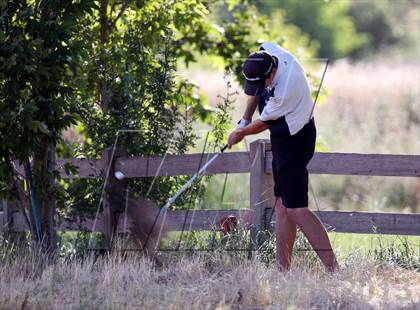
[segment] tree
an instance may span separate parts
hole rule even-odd
[[[310,35],[311,39],[315,40],[319,43],[318,56],[322,57],[326,57],[334,59],[344,57],[356,50],[367,44],[368,40],[364,33],[357,33],[352,17],[348,13],[348,9],[350,2],[346,1],[324,0],[313,0],[309,1],[293,0],[281,0],[277,1],[257,1],[257,5],[267,14],[271,14],[276,9],[281,8],[284,12],[286,22],[297,26],[304,32]]]
[[[123,132],[118,137],[118,143],[126,148],[129,155],[160,155],[166,152],[183,153],[195,145],[196,138],[192,126],[199,119],[211,122],[210,113],[206,108],[194,85],[175,76],[177,61],[181,60],[188,64],[194,60],[194,52],[223,57],[227,70],[234,70],[239,77],[243,58],[257,46],[257,38],[251,35],[255,25],[262,28],[260,21],[247,1],[239,1],[226,9],[228,16],[222,20],[224,32],[209,19],[209,9],[214,9],[213,5],[224,5],[224,1],[209,6],[206,1],[184,0],[173,3],[163,0],[141,2],[129,1],[117,4],[103,0],[94,16],[101,22],[91,23],[84,35],[84,41],[93,47],[85,58],[86,62],[79,72],[80,82],[80,114],[83,118],[76,129],[85,138],[80,146],[77,141],[62,148],[67,156],[83,155],[89,157],[99,157],[103,149],[115,143],[118,130],[137,130],[133,132]],[[99,205],[102,180],[73,180],[66,185],[68,189],[67,209],[75,213],[90,210],[92,215]],[[138,194],[148,196],[162,205],[166,199],[185,183],[186,177],[163,177],[137,180],[130,180],[130,189]],[[185,207],[200,196],[198,182],[175,203],[177,208]],[[109,6],[106,10],[104,1]]]
[[[418,56],[418,47],[417,49],[419,31],[418,28],[418,18],[420,6],[419,2],[414,0],[398,1],[383,1],[374,0],[370,1],[352,1],[349,7],[349,14],[354,20],[357,31],[365,33],[368,37],[369,43],[355,50],[351,55],[355,58],[373,51],[376,54],[382,50],[388,51],[393,48],[407,56]]]
[[[76,121],[76,107],[74,99],[73,70],[73,59],[77,58],[81,51],[81,44],[74,36],[79,30],[79,21],[91,12],[94,5],[90,0],[77,3],[66,1],[43,1],[37,2],[17,1],[0,2],[0,26],[1,31],[0,56],[0,188],[2,194],[14,195],[28,223],[37,246],[49,253],[54,253],[56,241],[54,222],[55,202],[59,192],[54,182],[54,166],[55,146],[61,135],[62,131]],[[13,161],[17,161],[25,167],[25,177],[19,176],[14,168]],[[30,189],[25,192],[24,187],[25,178]]]

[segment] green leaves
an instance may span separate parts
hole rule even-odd
[[[60,139],[62,130],[75,123],[77,118],[75,114],[78,104],[75,100],[73,76],[73,71],[68,68],[69,60],[80,55],[83,48],[79,34],[81,27],[81,19],[85,18],[93,5],[93,1],[82,1],[78,3],[68,0],[61,1],[45,1],[41,7],[35,7],[35,2],[9,1],[0,4],[0,134],[2,147],[0,149],[0,166],[17,159],[23,162],[30,158],[34,158],[36,153],[40,151],[40,146],[45,145],[46,141],[54,143]],[[7,181],[11,174],[7,176],[3,174],[0,178],[0,182]],[[39,171],[40,176],[47,172]],[[42,192],[42,186],[48,184],[42,184],[39,191]]]
[[[64,166],[64,168],[66,175],[70,176],[71,175],[76,175],[78,172],[78,167],[76,166],[71,162],[67,162]]]
[[[34,132],[35,133],[37,133],[38,130],[43,133],[47,135],[51,135],[51,133],[48,129],[48,126],[43,122],[35,120],[31,121],[30,122],[28,125],[28,128]]]
[[[319,44],[318,53],[319,57],[326,57],[334,59],[344,57],[354,51],[365,45],[368,42],[365,33],[357,33],[353,19],[348,13],[348,8],[351,1],[335,1],[313,0],[309,1],[291,0],[284,0],[280,1],[268,1],[259,3],[258,6],[270,16],[272,21],[275,21],[280,8],[287,24],[299,27],[301,31],[309,35],[312,40]]]

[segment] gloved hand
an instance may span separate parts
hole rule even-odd
[[[235,128],[236,130],[239,129],[243,128],[250,124],[251,122],[251,120],[247,120],[242,118],[237,124],[236,128]]]

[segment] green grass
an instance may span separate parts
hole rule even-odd
[[[387,235],[362,234],[348,233],[337,233],[331,232],[329,235],[333,248],[339,251],[342,255],[346,255],[359,251],[363,254],[367,254],[371,251],[381,246],[393,246],[402,248],[407,242],[412,246],[420,250],[420,236],[409,236]]]
[[[380,247],[385,247],[404,248],[407,243],[416,250],[420,251],[420,236],[385,235],[383,234],[367,234],[345,233],[340,233],[330,232],[329,235],[333,248],[342,255],[346,256],[353,253],[358,252],[366,255],[370,252]],[[221,236],[221,232],[195,232],[193,233],[184,231],[182,240],[185,241],[189,236],[194,235],[194,239],[201,238],[206,239],[214,235]],[[181,232],[170,232],[162,242],[162,247],[166,247],[172,242],[177,243],[181,235]],[[196,248],[201,248],[198,244]]]
[[[334,250],[341,265],[347,265],[350,260],[354,257],[368,257],[379,264],[392,264],[401,267],[420,271],[420,237],[414,236],[381,235],[338,233],[330,232],[329,235]],[[184,232],[180,243],[181,232],[172,232],[168,234],[161,244],[161,249],[167,248],[185,250],[197,249],[197,252],[217,252],[221,253],[225,252],[231,255],[246,258],[248,253],[242,250],[248,249],[250,245],[249,240],[249,233],[240,229],[236,235],[224,236],[219,232]],[[257,252],[262,261],[268,265],[272,265],[275,255],[275,241],[273,233],[262,232],[259,238],[257,248],[254,244],[254,249],[259,248]],[[295,259],[305,260],[308,266],[320,263],[314,251],[306,251],[311,248],[308,242],[301,232],[299,232],[294,247],[294,255]],[[195,256],[194,251],[188,251],[189,254]]]

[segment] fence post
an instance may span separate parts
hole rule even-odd
[[[416,190],[416,209],[413,211],[416,213],[420,213],[420,178],[417,179]]]
[[[25,240],[25,232],[21,232],[22,228],[27,227],[26,223],[21,221],[20,223],[18,218],[20,211],[16,203],[11,201],[7,199],[2,199],[3,211],[3,215],[0,221],[1,226],[0,228],[0,232],[2,232],[4,237],[8,239],[10,242],[19,244]],[[22,224],[26,224],[23,227]]]
[[[3,198],[1,201],[0,199],[0,208],[2,212],[0,214],[0,232],[2,235],[5,229],[5,224],[6,222],[5,217],[5,213],[4,206],[6,202]]]
[[[5,199],[4,198],[2,202],[3,204],[3,222],[2,224],[4,233],[5,232],[9,232],[14,231],[13,222],[13,213],[18,212],[18,209],[9,200]]]
[[[252,242],[252,251],[255,245],[258,245],[257,239],[259,231],[265,228],[265,209],[274,207],[274,197],[273,180],[271,174],[265,173],[265,155],[266,151],[271,149],[270,143],[266,140],[256,140],[250,144],[250,160],[251,164],[250,171],[250,202],[252,213],[251,238]]]
[[[126,155],[126,150],[119,148],[114,149],[112,148],[107,148],[103,151],[102,158],[102,162],[104,170],[104,182],[105,188],[103,200],[103,216],[102,214],[103,224],[102,231],[109,247],[111,247],[113,238],[117,230],[118,218],[118,212],[124,205],[127,182],[126,180],[117,180],[114,175],[115,170],[114,168],[115,158]]]

